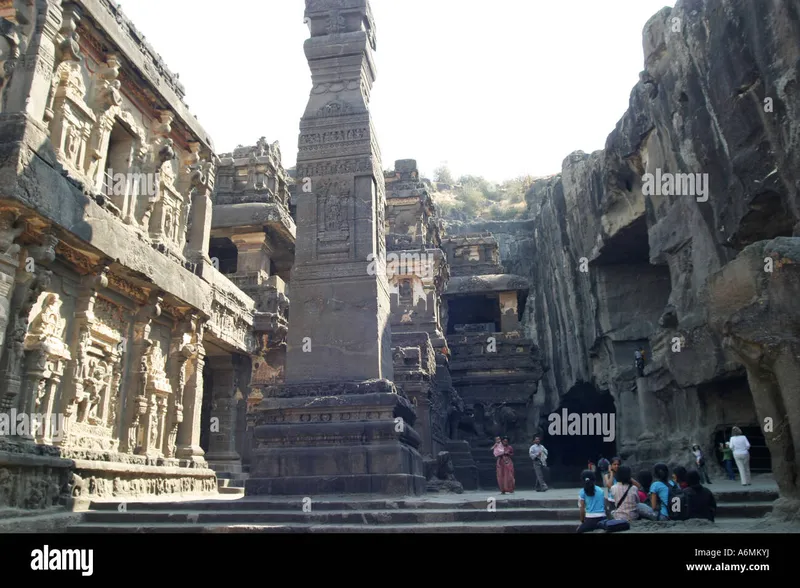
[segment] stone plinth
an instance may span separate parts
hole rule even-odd
[[[413,428],[415,413],[409,400],[385,379],[359,383],[285,385],[268,389],[264,400],[256,411],[254,435],[257,445],[253,452],[250,477],[245,486],[247,495],[272,494],[286,494],[316,496],[326,493],[377,493],[402,495],[424,493],[425,483],[421,457],[417,450],[421,439]]]

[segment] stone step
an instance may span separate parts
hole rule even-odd
[[[240,500],[200,500],[180,502],[166,501],[140,502],[124,502],[127,511],[159,511],[182,512],[245,510],[246,511],[270,510],[277,511],[296,511],[302,509],[303,500],[300,496],[292,500],[256,497],[246,497]],[[447,503],[430,501],[384,500],[360,500],[356,498],[352,501],[317,501],[312,498],[311,507],[313,511],[365,511],[384,510],[388,511],[411,510],[486,510],[489,497],[495,497],[488,493],[486,498]],[[537,500],[497,498],[497,510],[515,508],[526,508],[530,509],[567,508],[576,509],[577,498],[558,498]],[[90,511],[118,511],[119,502],[92,502],[89,507]]]
[[[245,496],[245,490],[243,486],[229,485],[231,486],[222,487],[218,488],[219,494]]]
[[[451,522],[428,524],[384,525],[345,524],[337,525],[296,524],[286,525],[274,524],[208,525],[169,523],[154,524],[124,523],[102,524],[81,524],[68,528],[69,533],[238,533],[421,533],[574,533],[577,527],[577,522],[539,521],[488,521],[471,523]]]
[[[303,512],[299,509],[293,512],[281,511],[189,511],[179,512],[128,511],[123,513],[97,511],[85,513],[84,523],[90,524],[126,523],[133,522],[144,524],[159,523],[230,524],[234,523],[271,524],[353,524],[376,525],[399,524],[428,524],[454,522],[465,522],[515,521],[525,522],[533,520],[573,521],[577,519],[577,509],[499,509],[495,511],[481,510],[443,510],[343,511]]]

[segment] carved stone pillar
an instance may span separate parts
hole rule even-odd
[[[178,324],[173,334],[170,356],[170,376],[173,391],[167,419],[167,434],[166,443],[163,449],[164,455],[171,458],[176,457],[179,428],[184,419],[184,400],[187,383],[187,370],[193,369],[190,360],[196,358],[198,348],[196,341],[199,319],[194,313]]]
[[[31,322],[24,343],[26,353],[25,378],[25,391],[20,399],[19,406],[21,411],[29,420],[32,428],[21,437],[40,442],[51,442],[54,437],[61,437],[64,433],[62,427],[64,420],[53,410],[56,393],[67,363],[70,359],[70,353],[62,339],[66,325],[66,319],[62,318],[61,309],[62,302],[56,293],[46,293],[43,298],[40,311]]]
[[[238,406],[242,396],[241,392],[237,390],[238,382],[237,370],[239,366],[238,356],[227,355],[210,357],[210,366],[212,370],[213,397],[209,451],[206,457],[210,467],[216,471],[233,472],[241,471],[241,457],[236,450],[236,432],[238,421]]]
[[[11,317],[11,301],[16,281],[15,277],[19,267],[19,257],[20,245],[14,243],[15,239],[25,230],[24,222],[19,222],[19,217],[15,211],[0,211],[0,356],[4,348],[6,333]]]
[[[236,245],[238,253],[237,260],[237,276],[246,276],[252,278],[247,283],[260,284],[269,278],[270,252],[267,242],[267,236],[262,230],[261,232],[235,235],[231,237],[232,242]]]
[[[200,264],[211,264],[208,252],[211,233],[212,209],[211,193],[214,187],[214,164],[208,161],[201,160],[199,152],[200,143],[190,143],[191,154],[185,163],[188,168],[188,181],[191,188],[191,202],[190,219],[185,254],[186,259],[193,263]]]
[[[67,3],[62,18],[61,0],[37,0],[35,7],[28,1],[27,6],[17,11],[17,17],[25,20],[22,29],[23,35],[28,36],[29,45],[24,54],[19,57],[6,93],[4,111],[25,112],[34,120],[43,120],[51,87],[50,85],[56,61],[57,45],[58,43],[58,54],[77,49],[77,38],[72,25],[79,20],[79,13],[72,3]],[[68,23],[65,27],[64,20]]]
[[[203,397],[203,370],[205,362],[205,349],[202,342],[205,326],[205,320],[196,320],[195,334],[193,338],[194,352],[185,365],[186,373],[186,383],[183,393],[183,420],[178,427],[176,457],[183,459],[190,459],[197,462],[205,462],[203,449],[200,447],[201,417]]]
[[[142,306],[135,318],[133,343],[130,345],[131,361],[130,383],[127,394],[122,447],[122,451],[129,453],[144,454],[149,443],[149,437],[152,433],[153,425],[149,417],[154,414],[154,401],[148,394],[148,360],[154,344],[150,337],[153,319],[160,316],[163,298],[160,293],[154,291],[146,305]]]
[[[41,294],[49,287],[53,273],[41,266],[41,262],[51,262],[55,257],[55,247],[58,240],[46,235],[44,245],[28,247],[19,258],[26,261],[18,270],[15,279],[15,286],[10,305],[10,317],[6,333],[6,344],[0,364],[0,411],[7,411],[18,406],[21,387],[24,355],[24,344],[31,309]],[[28,262],[29,258],[33,262],[31,267]]]

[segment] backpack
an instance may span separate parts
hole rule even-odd
[[[606,532],[611,533],[629,530],[630,528],[630,523],[626,520],[618,520],[612,519],[605,521],[604,528]]]
[[[683,521],[689,519],[689,502],[690,494],[686,490],[679,487],[668,484],[668,499],[667,510],[669,520]]]

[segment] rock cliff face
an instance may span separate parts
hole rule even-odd
[[[743,288],[749,279],[762,285],[744,290],[768,304],[800,297],[794,261],[800,234],[800,1],[756,2],[749,0],[680,0],[673,9],[665,8],[649,20],[644,29],[645,68],[631,94],[629,109],[608,137],[605,149],[588,155],[578,151],[566,157],[560,174],[537,181],[526,196],[529,212],[527,221],[481,223],[449,230],[491,230],[499,240],[504,265],[532,281],[524,318],[527,333],[540,347],[550,367],[542,382],[546,407],[553,411],[571,389],[593,385],[597,393],[610,391],[616,406],[618,452],[633,463],[648,464],[659,461],[689,464],[691,443],[698,442],[709,457],[733,424],[741,426],[754,444],[768,445],[773,459],[794,461],[800,439],[800,393],[787,375],[798,367],[798,353],[782,355],[779,379],[757,359],[743,360],[740,335],[761,349],[768,339],[776,345],[793,345],[799,333],[788,328],[800,312],[800,303],[781,307],[789,316],[774,337],[754,333],[752,300],[737,300],[747,318],[738,321],[734,302],[721,303],[720,283]],[[798,496],[795,465],[775,469],[783,495]],[[719,277],[747,246],[751,263],[739,262],[735,280]],[[766,447],[752,450],[755,469],[772,469]],[[643,346],[647,360],[643,377],[637,377],[633,352]],[[764,421],[784,422],[786,434],[779,443]],[[776,259],[772,274],[751,260],[762,254]],[[779,248],[765,242],[785,236]],[[780,278],[779,286],[760,282]],[[781,327],[773,319],[764,328]]]

